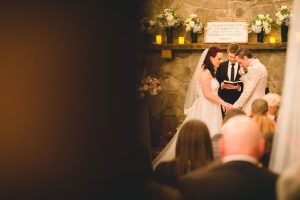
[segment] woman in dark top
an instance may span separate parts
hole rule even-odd
[[[170,161],[161,163],[155,168],[154,173],[155,178],[159,181],[167,184],[176,188],[178,180],[181,176],[186,174],[194,170],[207,165],[213,161],[213,156],[212,143],[209,131],[206,125],[203,121],[194,119],[185,122],[180,129],[176,146],[175,158]]]

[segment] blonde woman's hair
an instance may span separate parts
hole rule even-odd
[[[265,115],[258,115],[253,118],[258,124],[261,132],[264,137],[266,134],[273,133],[273,135],[276,131],[276,123],[271,119]]]

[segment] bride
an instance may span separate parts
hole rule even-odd
[[[218,96],[218,92],[219,84],[216,78],[215,70],[219,67],[223,55],[222,50],[216,47],[212,47],[205,49],[200,57],[199,62],[189,85],[184,106],[184,112],[186,117],[183,123],[191,119],[199,119],[205,122],[209,129],[211,137],[216,134],[217,134],[222,123],[222,116],[220,106],[221,105],[223,110],[227,110],[232,108],[232,105],[224,101]],[[152,162],[154,169],[161,161],[169,161],[175,157],[175,148],[179,131],[177,131],[173,138],[166,146],[163,150]]]

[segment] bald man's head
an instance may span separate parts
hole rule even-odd
[[[259,159],[262,154],[264,150],[264,140],[260,132],[259,127],[257,123],[247,116],[240,116],[242,115],[231,118],[221,127],[221,132],[223,135],[220,146],[221,154],[222,157],[233,155],[246,155],[251,156],[257,159]]]

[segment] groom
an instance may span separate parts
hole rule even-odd
[[[265,95],[265,91],[267,82],[268,73],[265,66],[257,59],[253,58],[253,56],[251,52],[247,49],[242,49],[236,53],[238,64],[243,68],[246,73],[243,74],[241,78],[244,84],[242,93],[238,100],[233,104],[233,107],[237,108],[241,108],[245,111],[248,116],[250,116],[251,112],[251,105],[254,100],[262,97]]]
[[[216,77],[220,85],[220,87],[218,93],[221,98],[226,102],[231,103],[229,104],[234,104],[240,96],[242,92],[243,83],[240,83],[236,85],[228,84],[226,84],[222,81],[226,80],[229,81],[239,81],[240,79],[240,75],[238,72],[240,68],[240,67],[236,59],[236,54],[240,48],[238,44],[237,43],[233,43],[228,45],[227,51],[228,61],[222,62],[217,70],[216,75]],[[224,113],[222,109],[222,114],[224,118]]]

